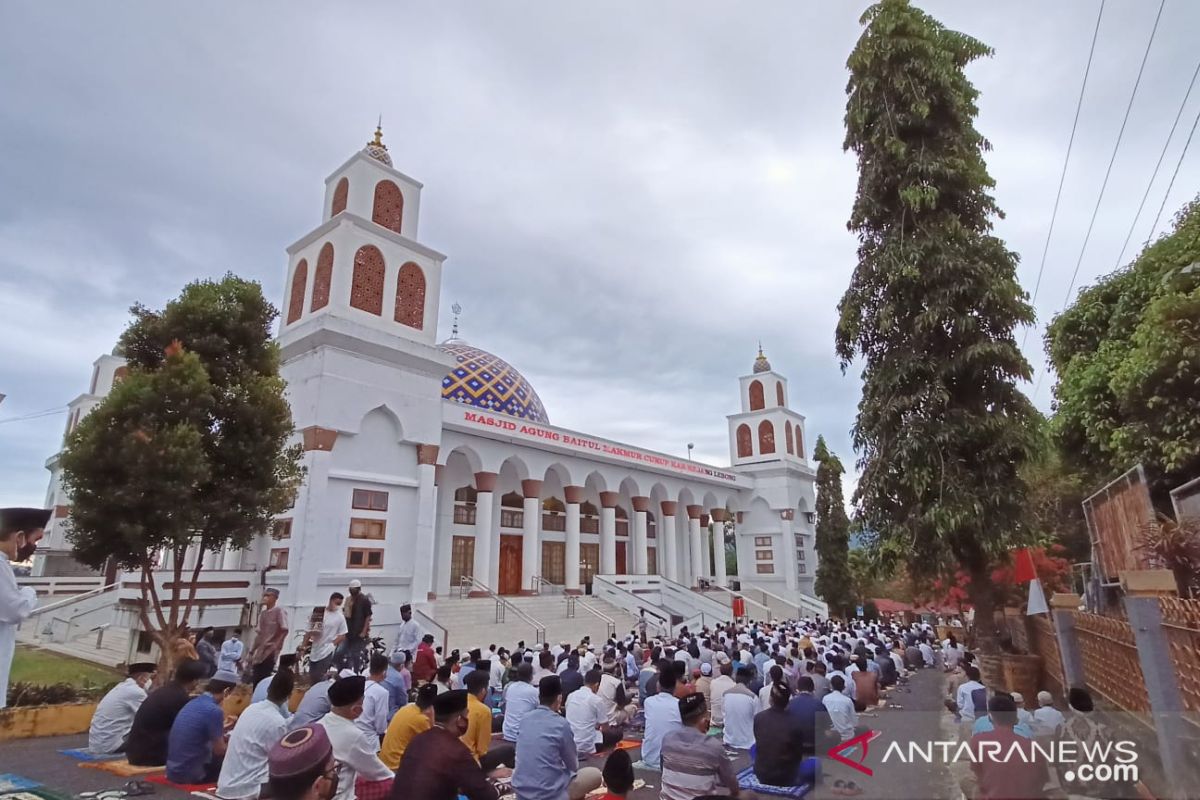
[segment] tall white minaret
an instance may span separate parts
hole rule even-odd
[[[733,466],[770,461],[789,460],[805,461],[804,417],[788,407],[787,379],[773,370],[760,345],[751,373],[740,378],[741,413],[728,416],[731,460]]]

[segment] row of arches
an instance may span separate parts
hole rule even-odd
[[[350,289],[349,306],[379,316],[383,314],[385,287],[386,264],[382,252],[373,245],[363,245],[354,254]],[[418,264],[408,261],[401,266],[396,276],[393,316],[395,322],[417,330],[423,330],[427,282],[423,271]],[[326,242],[319,253],[311,291],[310,313],[328,305],[333,275],[334,251],[332,243]],[[291,324],[303,317],[308,274],[308,259],[300,259],[292,276],[286,324]]]
[[[403,193],[393,181],[385,179],[375,183],[372,210],[372,221],[397,233],[401,233],[404,203]],[[349,192],[349,179],[343,176],[336,186],[331,200],[330,217],[334,216],[346,210]]]
[[[759,379],[755,379],[750,384],[748,388],[750,411],[764,410],[765,406],[765,389],[763,384]],[[782,381],[776,381],[775,384],[777,407],[785,407],[785,395]]]
[[[775,425],[771,420],[762,420],[757,427],[758,455],[767,455],[776,453]],[[786,452],[791,455],[804,459],[804,451],[802,433],[799,425],[794,425],[789,421],[785,421],[784,431]],[[754,435],[749,423],[743,423],[736,429],[736,442],[738,458],[748,458],[756,455],[754,448]]]

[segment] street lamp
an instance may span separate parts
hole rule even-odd
[[[687,447],[688,455],[689,460],[692,460],[692,452],[694,448],[694,443],[689,443],[685,446]]]

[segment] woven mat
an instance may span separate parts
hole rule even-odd
[[[739,788],[751,790],[760,794],[799,798],[804,797],[812,788],[811,784],[802,784],[798,786],[774,786],[760,783],[754,774],[752,766],[744,769],[737,774]]]
[[[154,773],[160,773],[165,770],[165,766],[139,766],[131,765],[126,758],[118,760],[108,761],[96,761],[80,763],[78,767],[99,770],[123,777],[132,777],[150,775]]]
[[[149,782],[174,788],[190,793],[192,792],[211,793],[216,791],[216,783],[185,784],[177,783],[171,781],[166,778],[165,774],[159,775],[150,775],[145,779]]]
[[[0,793],[9,793],[34,789],[42,785],[40,782],[11,773],[4,773],[0,775]]]

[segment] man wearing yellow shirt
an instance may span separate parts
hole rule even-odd
[[[493,715],[486,701],[490,691],[490,671],[488,666],[477,666],[476,670],[468,674],[465,680],[466,689],[468,693],[468,729],[461,739],[485,772],[490,772],[502,765],[511,768],[515,766],[515,749],[513,745],[503,744],[495,748],[491,748],[493,728]]]
[[[417,689],[416,702],[407,704],[399,709],[389,723],[384,736],[379,756],[383,763],[393,771],[397,769],[406,749],[414,737],[430,729],[433,722],[433,701],[437,694],[437,687],[433,684],[427,684]]]

